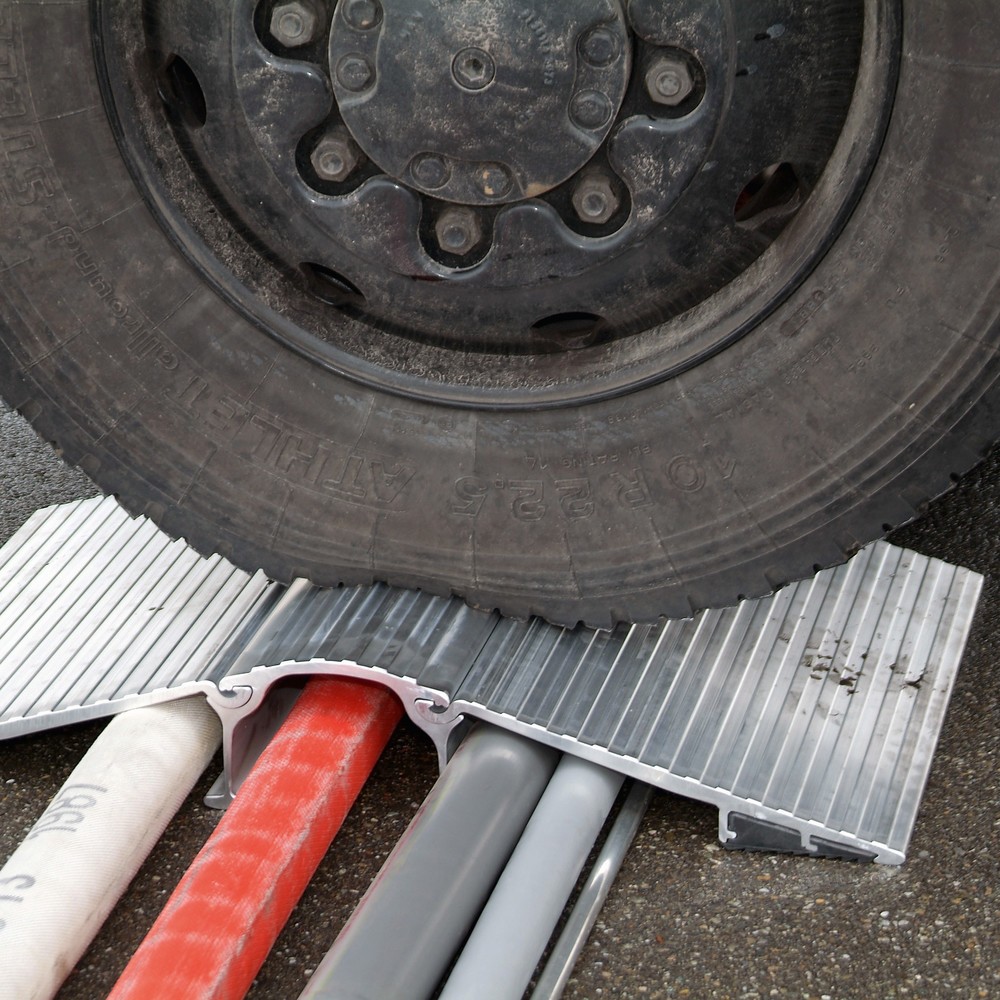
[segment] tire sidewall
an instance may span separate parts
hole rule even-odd
[[[0,390],[104,486],[204,549],[218,549],[285,579],[302,574],[323,583],[377,579],[462,594],[476,603],[566,620],[657,617],[761,591],[850,549],[908,513],[964,460],[944,453],[960,435],[974,451],[989,438],[996,377],[997,285],[1000,261],[996,171],[1000,89],[989,67],[1000,44],[1000,21],[975,0],[929,5],[906,1],[900,83],[883,153],[859,206],[831,252],[777,311],[740,341],[680,377],[613,399],[562,409],[492,412],[433,405],[379,392],[322,368],[283,347],[214,294],[158,225],[122,161],[107,121],[90,46],[91,16],[86,5],[0,3],[0,133],[6,153],[0,185],[3,195]]]

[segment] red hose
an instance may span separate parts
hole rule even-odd
[[[385,746],[403,711],[397,698],[385,689],[363,682],[329,678],[312,678],[288,717],[255,766],[213,834],[193,862],[110,994],[109,1000],[235,1000],[243,998]]]

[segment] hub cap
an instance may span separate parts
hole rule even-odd
[[[330,36],[329,65],[340,114],[361,148],[383,172],[429,196],[472,205],[501,204],[538,196],[562,183],[588,163],[606,138],[619,110],[629,77],[631,52],[624,14],[618,2],[587,0],[571,4],[543,3],[499,4],[485,0],[443,3],[426,0],[385,0],[378,17],[357,18],[357,0],[344,0],[338,6]]]

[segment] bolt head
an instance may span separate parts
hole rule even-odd
[[[341,85],[347,90],[353,92],[359,92],[365,90],[371,83],[374,78],[374,68],[364,56],[359,54],[347,54],[339,61],[336,72],[337,78]]]
[[[381,22],[383,13],[379,0],[348,0],[343,7],[343,16],[346,23],[355,30],[364,31],[369,30]]]
[[[450,254],[461,256],[470,252],[482,240],[482,229],[477,214],[470,208],[464,206],[447,208],[439,217],[435,225],[435,235],[441,249]]]
[[[592,66],[600,68],[608,66],[616,60],[621,53],[621,49],[618,38],[615,33],[606,26],[598,25],[583,35],[580,41],[580,53],[583,59]]]
[[[570,105],[570,117],[580,127],[589,130],[599,129],[606,125],[610,119],[613,112],[613,106],[611,100],[604,94],[598,91],[586,90],[575,94]]]
[[[572,204],[580,220],[591,225],[603,225],[611,219],[620,207],[620,200],[614,189],[610,180],[606,175],[600,173],[583,176],[573,190]]]
[[[344,135],[334,134],[323,137],[317,145],[310,158],[312,166],[320,180],[331,182],[342,182],[352,174],[360,161],[360,152],[354,141]]]
[[[482,164],[477,171],[477,180],[480,191],[486,196],[492,198],[504,197],[511,189],[513,181],[510,171],[501,163]]]
[[[681,60],[663,57],[657,60],[652,64],[646,74],[645,81],[648,94],[655,103],[666,106],[678,106],[693,92],[695,84],[688,66]]]
[[[452,74],[454,79],[463,89],[475,91],[485,89],[495,79],[496,67],[493,57],[483,49],[472,47],[460,50],[453,59],[452,68]]]
[[[442,157],[432,153],[428,153],[418,157],[412,161],[410,169],[413,177],[417,184],[426,190],[435,190],[444,186],[451,177],[451,169],[447,161]]]
[[[273,39],[285,47],[294,48],[309,44],[317,38],[321,27],[321,19],[317,6],[308,0],[291,0],[291,2],[281,3],[274,7],[270,24],[270,33]]]

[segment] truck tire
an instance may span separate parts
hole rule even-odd
[[[0,3],[0,393],[104,489],[196,547],[285,580],[303,576],[323,585],[385,581],[563,624],[653,620],[760,594],[842,559],[889,527],[906,522],[997,438],[1000,244],[1000,20],[982,0],[741,0],[596,0],[445,5],[428,0],[205,0]]]

